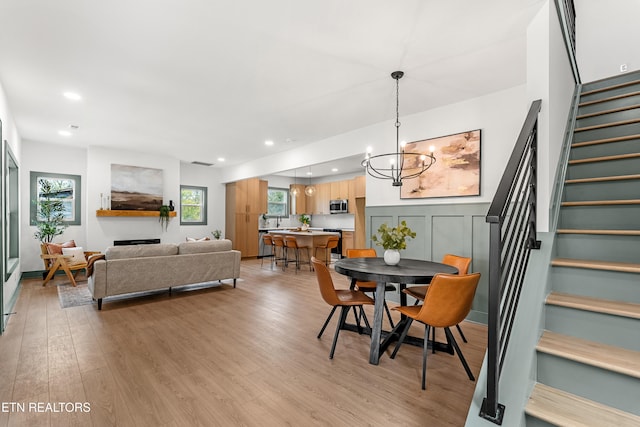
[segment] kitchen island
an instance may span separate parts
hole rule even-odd
[[[329,232],[313,230],[305,231],[296,231],[289,229],[271,229],[267,231],[272,235],[295,236],[298,246],[303,247],[310,247],[309,252],[311,256],[315,256],[315,251],[317,247],[326,246],[327,241],[330,236],[336,236],[340,237],[340,233],[334,232]],[[326,259],[325,251],[323,250],[317,252],[317,258],[324,262]]]

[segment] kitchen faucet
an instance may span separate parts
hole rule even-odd
[[[279,228],[280,224],[280,216],[278,216],[280,215],[276,216],[276,228]]]

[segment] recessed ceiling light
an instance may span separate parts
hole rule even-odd
[[[82,98],[83,97],[79,94],[74,92],[65,92],[64,91],[63,96],[70,100],[77,101],[81,100]]]
[[[310,175],[314,174],[310,171],[306,172],[306,175]]]
[[[331,171],[333,172],[337,172],[338,170],[338,168],[332,168]]]
[[[216,159],[220,162],[224,162],[225,160],[225,158],[221,157],[220,157]]]
[[[274,144],[275,143],[271,140],[266,140],[265,143],[265,145],[269,146],[273,146]]]
[[[57,132],[59,133],[58,134],[65,137],[69,137],[73,135],[72,134],[70,131],[62,130],[61,130]]]

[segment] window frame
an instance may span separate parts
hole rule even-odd
[[[282,187],[267,187],[267,210],[266,214],[267,218],[274,218],[279,217],[288,216],[290,211],[290,189]],[[275,190],[284,192],[285,194],[284,200],[283,204],[285,205],[285,212],[283,215],[273,214],[269,213],[269,193],[271,190]]]
[[[34,226],[38,224],[37,215],[38,185],[38,179],[59,180],[74,180],[72,202],[72,210],[75,218],[63,220],[69,225],[81,225],[81,205],[82,201],[81,180],[81,176],[77,175],[31,171],[30,172],[30,199],[32,202],[30,208],[30,225]]]
[[[200,226],[208,224],[207,220],[208,204],[208,188],[206,187],[191,185],[180,185],[180,225],[184,225],[188,226],[193,225]],[[186,205],[183,202],[182,191],[185,189],[202,192],[202,202],[200,205],[196,205],[192,204]],[[184,220],[183,216],[183,212],[185,212],[184,206],[200,206],[202,215],[202,220],[198,221]]]

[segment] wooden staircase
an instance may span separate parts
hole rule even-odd
[[[556,258],[552,260],[551,291],[546,300],[545,329],[537,345],[537,379],[525,410],[527,426],[640,426],[640,71],[586,84],[582,89],[578,113],[564,188],[555,246]]]

